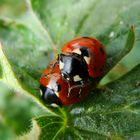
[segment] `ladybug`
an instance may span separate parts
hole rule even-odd
[[[97,78],[103,76],[104,68],[104,67],[106,63],[106,54],[104,50],[104,47],[97,39],[89,37],[79,37],[81,38],[77,38],[65,44],[63,48],[62,49],[62,53],[58,55],[58,60],[59,66],[61,73],[62,76],[65,80],[77,82],[82,81],[90,77],[91,78]]]
[[[42,98],[44,101],[46,103],[52,106],[56,105],[60,106],[64,105],[67,106],[76,103],[80,101],[87,96],[87,95],[91,88],[92,83],[89,79],[85,81],[83,81],[83,84],[76,83],[70,82],[72,81],[67,81],[63,79],[60,73],[59,65],[55,62],[57,61],[53,61],[53,62],[49,64],[49,65],[44,71],[40,79],[40,91]]]

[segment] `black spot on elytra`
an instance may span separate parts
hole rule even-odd
[[[103,70],[103,68],[100,68],[101,73]]]
[[[61,87],[58,83],[57,87],[58,85],[58,91],[57,89],[58,92],[61,91]]]
[[[100,51],[102,54],[106,54],[105,53],[102,47],[100,47]]]
[[[89,37],[85,37],[87,36],[83,37],[83,38],[88,39],[92,39]]]
[[[80,50],[82,54],[82,56],[85,56],[90,57],[90,54],[89,49],[83,46],[82,47],[81,45]]]

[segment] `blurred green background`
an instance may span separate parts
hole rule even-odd
[[[46,112],[36,105],[32,99],[19,94],[21,92],[30,92],[39,97],[39,85],[38,81],[41,73],[48,63],[60,50],[64,43],[78,36],[89,36],[98,38],[106,47],[108,57],[115,55],[117,51],[121,50],[124,46],[128,31],[131,25],[134,25],[134,29],[136,34],[135,43],[134,47],[130,53],[117,64],[105,77],[101,82],[101,86],[116,79],[131,70],[135,66],[140,63],[140,9],[139,11],[140,4],[140,0],[120,0],[116,1],[112,0],[61,0],[21,0],[23,1],[15,0],[0,0],[0,40],[3,46],[3,50],[11,66],[10,68],[6,66],[5,60],[1,55],[0,76],[1,77],[0,84],[0,140],[9,140],[17,138],[17,135],[21,135],[28,131],[33,126],[31,118],[35,117]],[[5,69],[10,70],[15,73],[15,77],[9,73],[6,73],[6,78],[2,78]],[[17,78],[20,88],[16,87],[14,78]],[[1,65],[3,60],[5,64]]]

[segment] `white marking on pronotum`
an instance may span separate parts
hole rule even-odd
[[[60,59],[59,64],[59,68],[62,69],[64,68],[64,64]]]
[[[91,63],[90,62],[90,57],[84,56],[84,58],[87,64]]]
[[[42,90],[40,88],[40,94],[42,97],[43,93]]]
[[[79,75],[74,76],[73,78],[75,82],[80,81],[82,80]]]
[[[73,52],[78,54],[81,55],[82,54],[80,50],[81,49],[74,49]]]

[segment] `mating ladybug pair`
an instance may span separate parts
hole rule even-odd
[[[106,54],[104,50],[103,46],[97,39],[93,38],[86,37],[82,37],[73,40],[64,45],[62,49],[62,53],[58,55],[58,59],[50,63],[46,69],[44,71],[40,79],[40,89],[43,100],[48,104],[53,105],[55,104],[60,106],[63,105],[68,105],[81,101],[88,93],[94,85],[93,86],[93,81],[94,81],[103,75],[104,69],[104,67],[106,63]]]

